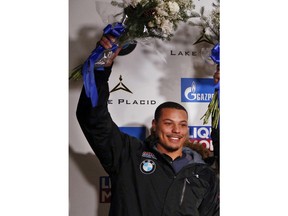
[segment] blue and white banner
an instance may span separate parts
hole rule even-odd
[[[213,79],[209,78],[181,78],[181,102],[204,102],[209,103],[211,100],[213,96],[214,92],[214,86],[215,84]]]

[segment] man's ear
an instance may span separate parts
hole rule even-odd
[[[152,123],[152,125],[150,129],[150,134],[154,136],[156,136],[156,122],[153,118]]]
[[[152,130],[154,130],[155,132],[156,126],[156,120],[154,118],[152,121]]]

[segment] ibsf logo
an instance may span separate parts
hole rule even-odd
[[[99,202],[102,203],[110,203],[111,201],[111,184],[109,176],[100,176],[100,197]]]
[[[181,78],[181,101],[184,102],[210,102],[213,96],[215,89],[214,90],[215,83],[214,85],[214,80],[210,78]]]
[[[210,150],[211,151],[213,151],[213,146],[211,136],[211,130],[212,130],[211,126],[189,126],[189,135],[190,133],[189,139],[192,143],[195,141],[196,141],[201,144],[206,148]]]

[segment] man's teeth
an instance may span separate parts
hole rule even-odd
[[[170,137],[170,139],[177,140],[181,139],[178,137]]]

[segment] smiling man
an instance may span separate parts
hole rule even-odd
[[[158,142],[156,146],[159,151],[171,157],[173,160],[178,157],[182,155],[182,148],[185,142],[188,138],[188,114],[184,107],[178,103],[172,102],[166,102],[157,107],[155,113],[154,118],[152,122],[152,131],[154,132],[154,136],[158,137]]]
[[[160,104],[156,109],[152,122],[151,135],[147,137],[144,142],[120,131],[117,125],[112,119],[108,109],[109,90],[108,81],[112,67],[112,60],[100,71],[94,70],[95,81],[97,88],[98,98],[97,105],[93,106],[83,87],[78,104],[77,111],[77,118],[84,134],[91,147],[99,159],[103,167],[110,177],[111,181],[111,202],[109,216],[214,216],[219,215],[219,181],[213,170],[206,164],[198,153],[187,147],[182,147],[188,138],[188,114],[185,108],[181,104],[171,101]],[[114,38],[102,37],[99,43],[106,49],[111,47],[110,41]],[[116,57],[120,49],[118,49],[113,57]]]

